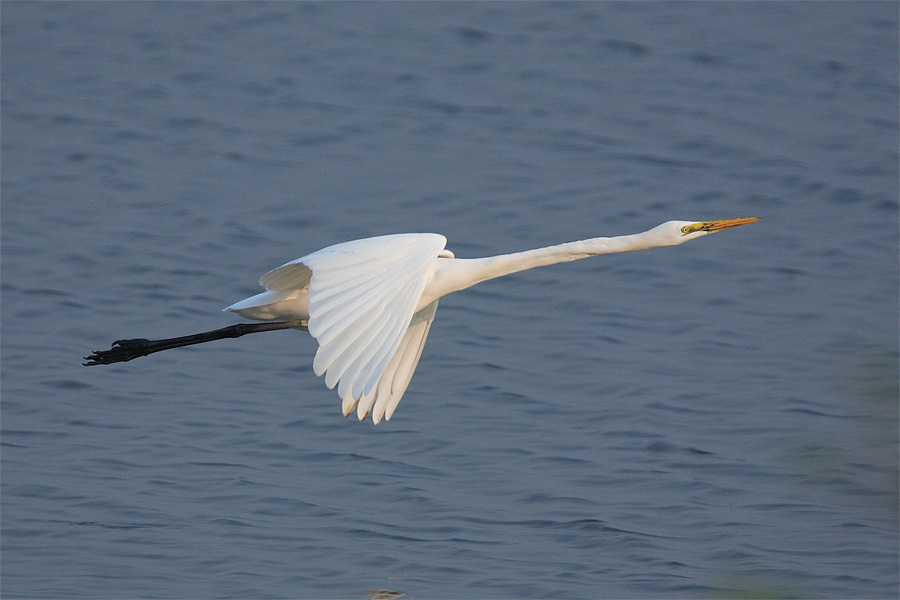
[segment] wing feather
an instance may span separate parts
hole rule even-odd
[[[308,286],[312,273],[308,266],[303,263],[306,257],[304,257],[285,264],[263,275],[259,280],[260,285],[271,291],[279,291],[293,289],[301,289]]]
[[[382,327],[369,327],[365,341],[361,339],[357,346],[366,346],[360,353],[359,358],[353,362],[343,375],[342,385],[348,385],[348,381],[354,384],[353,388],[356,392],[367,393],[372,389],[391,358],[405,333],[409,321],[397,315],[385,312]],[[417,298],[421,298],[421,288],[413,295]]]
[[[437,300],[415,314],[400,345],[380,378],[376,387],[377,393],[372,410],[372,417],[373,421],[376,425],[383,417],[389,420],[406,390],[419,361],[423,348],[437,309]]]
[[[366,386],[359,373],[368,368],[376,360],[380,360],[380,351],[390,349],[393,341],[390,337],[402,324],[388,314],[382,319],[367,323],[364,328],[351,343],[345,346],[342,352],[330,362],[326,376],[326,381],[330,388],[339,380],[341,384],[338,393],[343,397],[346,393],[350,393],[350,384],[356,384],[357,391],[364,391]],[[353,396],[358,397],[358,393]]]
[[[348,328],[345,319],[348,313],[357,312],[361,316],[371,315],[376,312],[385,308],[382,299],[387,291],[383,289],[379,281],[368,284],[361,281],[359,290],[349,291],[343,296],[320,296],[316,298],[320,315],[317,326],[317,338],[321,344],[327,344],[331,336],[336,335]],[[367,310],[357,310],[357,307],[365,307]]]
[[[320,345],[313,363],[317,375],[325,374],[328,388],[337,385],[344,413],[348,414],[355,406],[365,416],[381,397],[380,380],[394,361],[400,362],[412,340],[419,353],[428,327],[409,327],[425,286],[428,269],[444,248],[447,239],[437,234],[399,234],[359,240],[326,248],[280,267],[263,276],[259,282],[270,290],[288,288],[309,274],[309,331]],[[411,373],[403,371],[405,385],[393,386],[402,395]],[[396,394],[392,391],[384,400],[385,406]],[[400,372],[395,368],[392,382]]]
[[[375,387],[359,399],[357,409],[359,419],[364,420],[371,411],[373,422],[376,424],[380,422],[388,406],[393,403],[395,407],[407,388],[420,356],[437,307],[437,300],[429,306],[415,314],[399,346],[379,378]]]

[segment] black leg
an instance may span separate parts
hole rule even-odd
[[[219,329],[186,336],[156,340],[151,340],[140,338],[114,341],[110,349],[95,352],[85,358],[84,366],[89,366],[129,361],[136,358],[164,350],[207,342],[221,339],[234,338],[253,333],[285,329],[308,330],[307,321],[301,320],[257,323],[241,323]]]

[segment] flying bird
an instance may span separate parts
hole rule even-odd
[[[260,323],[245,323],[184,337],[159,340],[136,339],[115,341],[109,350],[98,351],[85,358],[85,366],[126,361],[158,351],[257,332],[291,328],[309,331],[319,345],[312,365],[316,376],[324,375],[327,388],[337,388],[345,418],[355,409],[361,422],[370,415],[375,424],[391,418],[414,373],[441,297],[487,280],[538,267],[577,260],[593,256],[673,246],[716,232],[758,221],[755,217],[700,222],[669,221],[642,233],[615,237],[601,237],[504,255],[472,259],[457,258],[446,247],[446,238],[440,234],[420,233],[386,235],[337,244],[293,260],[263,275],[258,282],[267,290],[223,309]]]

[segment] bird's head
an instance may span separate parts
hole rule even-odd
[[[712,233],[758,221],[760,218],[741,218],[698,222],[682,221],[669,221],[658,226],[651,231],[658,237],[661,245],[677,245],[696,238]]]

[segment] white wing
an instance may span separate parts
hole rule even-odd
[[[359,420],[364,420],[371,410],[373,423],[378,424],[383,417],[389,420],[406,390],[419,361],[429,331],[437,309],[438,301],[435,301],[414,315],[396,351],[373,389],[358,400],[348,397],[344,399],[342,408],[344,416],[348,416],[356,405]]]
[[[330,389],[337,385],[347,413],[363,396],[372,396],[373,402],[384,397],[379,416],[392,413],[412,374],[436,308],[436,303],[422,310],[412,328],[413,314],[424,289],[428,269],[446,245],[446,238],[437,234],[398,234],[354,241],[332,246],[286,264],[264,275],[259,282],[271,291],[296,288],[309,282],[309,332],[320,344],[313,363],[314,373],[326,376],[326,384]],[[383,396],[376,387],[387,369],[391,374],[385,381],[392,393]],[[361,419],[368,415],[371,404],[365,411],[360,410]],[[394,402],[388,413],[389,402],[392,398]]]
[[[270,291],[280,291],[296,289],[301,289],[309,285],[310,279],[312,274],[310,269],[304,264],[306,259],[317,253],[314,253],[285,264],[263,275],[259,280],[260,285]]]

